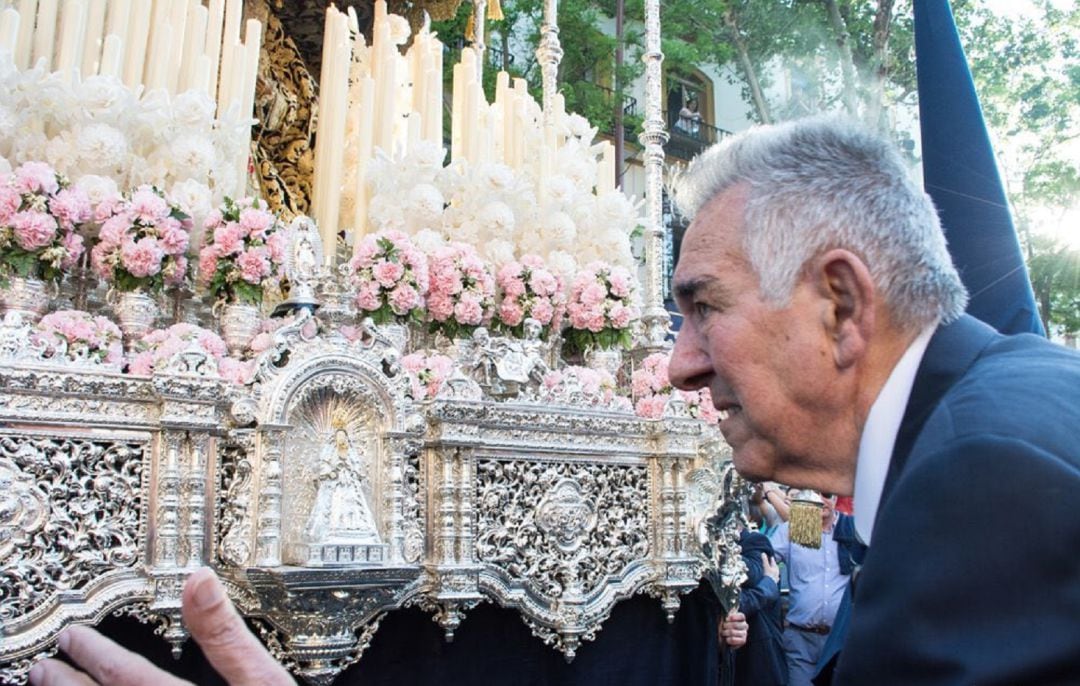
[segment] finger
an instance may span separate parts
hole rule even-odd
[[[725,621],[732,622],[744,622],[746,618],[744,614],[736,610],[732,610],[734,611],[729,612],[727,616]]]
[[[29,673],[29,681],[32,686],[98,686],[90,677],[58,659],[46,659],[35,665]]]
[[[266,649],[250,631],[228,598],[223,585],[209,568],[202,568],[193,573],[185,585],[183,593],[182,610],[185,625],[212,665],[231,686],[276,686],[296,683],[287,671],[270,655]]]
[[[140,686],[151,683],[157,686],[178,686],[188,683],[171,676],[142,657],[120,646],[89,627],[74,625],[64,631],[58,639],[59,646],[73,661],[99,683],[111,686]]]

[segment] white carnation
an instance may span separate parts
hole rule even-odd
[[[84,192],[90,200],[91,205],[96,206],[106,199],[113,197],[119,194],[119,189],[117,183],[113,178],[106,176],[88,174],[80,177],[75,181],[74,186]]]
[[[480,227],[476,221],[472,220],[465,220],[448,233],[452,240],[465,243],[472,245],[476,245],[479,243]]]
[[[443,235],[438,231],[426,228],[417,232],[412,236],[412,240],[415,246],[423,252],[430,254],[439,248],[446,245],[446,241]]]
[[[209,130],[213,123],[216,105],[206,92],[199,90],[190,90],[179,94],[173,99],[172,106],[173,119],[177,125],[199,131]]]
[[[578,235],[577,228],[571,218],[565,212],[553,212],[543,219],[542,231],[544,239],[550,248],[563,249],[570,249]]]
[[[586,118],[576,113],[569,113],[566,118],[566,127],[572,135],[577,137],[587,144],[590,143],[596,134],[597,129],[591,125]]]
[[[13,109],[4,105],[0,104],[0,140],[9,139],[14,136],[17,126],[18,120]]]
[[[188,134],[177,137],[171,144],[171,154],[176,174],[181,177],[205,177],[208,173],[215,160],[215,151],[209,140],[199,134]]]
[[[404,215],[398,199],[389,194],[377,194],[371,200],[368,211],[369,220],[376,231],[392,230],[404,230],[406,225]]]
[[[515,260],[515,252],[513,243],[507,240],[499,239],[494,239],[487,242],[483,247],[483,253],[485,258],[491,263],[495,265],[502,265]]]
[[[512,169],[505,164],[497,163],[484,163],[475,168],[475,180],[476,184],[482,192],[502,193],[511,191],[515,184],[516,178]]]
[[[411,28],[406,18],[396,14],[387,15],[389,27],[389,37],[394,45],[402,45],[408,40],[411,34]]]
[[[91,116],[99,120],[115,121],[126,115],[129,109],[133,106],[134,102],[131,92],[118,78],[111,76],[91,75],[81,82],[78,87],[78,96],[82,105]]]
[[[62,74],[57,71],[42,78],[30,93],[32,101],[31,107],[36,117],[48,123],[53,122],[62,129],[69,128],[75,121],[81,109],[73,91]]]
[[[421,226],[433,226],[439,224],[444,206],[444,199],[442,193],[433,185],[424,183],[416,185],[409,191],[406,202],[407,209],[412,223]]]
[[[193,217],[196,225],[201,225],[203,220],[213,208],[213,202],[211,190],[206,184],[194,178],[181,181],[173,185],[169,193],[170,198],[186,213]]]
[[[477,216],[477,220],[484,232],[493,237],[511,235],[515,226],[515,217],[511,208],[505,203],[498,201],[493,201],[488,203],[482,208]]]
[[[69,175],[76,169],[79,161],[79,156],[72,142],[70,133],[66,132],[49,140],[45,147],[45,161],[62,174]]]
[[[547,181],[546,188],[546,200],[560,208],[569,207],[572,205],[578,194],[578,188],[570,178],[561,174],[552,175]]]
[[[107,124],[100,123],[87,125],[78,130],[75,135],[75,145],[80,159],[86,169],[112,173],[125,161],[129,152],[128,140],[123,132],[118,129]]]
[[[414,166],[428,174],[428,180],[432,180],[435,174],[442,168],[446,153],[445,148],[440,144],[429,141],[421,141],[411,147],[407,156],[407,162],[410,166]]]
[[[555,250],[548,253],[546,260],[547,267],[561,276],[566,283],[570,283],[576,274],[578,268],[578,264],[573,255],[568,252],[560,250]]]

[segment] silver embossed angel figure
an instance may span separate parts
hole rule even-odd
[[[367,476],[363,452],[357,449],[346,428],[346,421],[340,413],[334,413],[330,430],[320,450],[315,501],[305,529],[305,539],[312,543],[376,544],[380,542],[378,531],[364,492]]]

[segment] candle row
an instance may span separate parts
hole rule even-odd
[[[133,90],[163,89],[171,94],[194,90],[202,91],[216,101],[219,117],[236,108],[232,114],[240,119],[251,118],[261,43],[261,23],[253,19],[246,21],[244,38],[241,42],[242,0],[208,0],[207,6],[196,0],[19,0],[17,7],[9,7],[0,14],[0,50],[10,53],[17,69],[25,70],[41,65],[45,70],[59,72],[71,80],[97,75],[116,77]],[[240,184],[246,183],[246,159],[237,161]],[[243,195],[243,184],[231,194]]]

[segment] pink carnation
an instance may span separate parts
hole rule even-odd
[[[50,200],[49,205],[50,213],[59,221],[60,225],[69,230],[87,221],[91,214],[91,207],[89,197],[82,190],[71,188],[59,190]]]
[[[15,186],[20,193],[42,193],[48,195],[55,194],[59,188],[59,184],[56,173],[48,164],[34,161],[27,161],[14,170]]]
[[[244,244],[244,233],[242,228],[237,224],[233,222],[229,222],[219,227],[214,230],[214,243],[218,249],[219,255],[226,256],[239,253],[243,250]]]
[[[143,278],[157,274],[161,269],[164,254],[156,239],[148,237],[135,242],[131,241],[125,242],[121,247],[121,266],[136,278]]]
[[[19,246],[26,251],[33,251],[47,246],[55,239],[58,227],[56,220],[46,213],[33,211],[23,211],[15,214],[11,223],[14,230],[14,237]]]
[[[268,251],[264,248],[253,248],[242,253],[237,259],[237,265],[240,271],[241,278],[245,281],[252,284],[259,284],[265,276],[268,276],[271,270]]]
[[[169,203],[149,186],[142,186],[134,191],[129,202],[129,209],[136,219],[152,224],[168,216],[170,212]]]
[[[420,306],[421,300],[417,291],[407,284],[403,284],[391,291],[389,300],[391,307],[395,313],[400,316],[406,315],[413,309]]]
[[[373,266],[372,271],[374,277],[382,287],[387,289],[394,288],[398,281],[403,276],[405,271],[403,266],[396,262],[384,261],[380,261]]]
[[[13,216],[18,210],[21,204],[21,197],[17,190],[9,184],[4,183],[0,183],[0,225],[4,225],[8,224]]]
[[[524,311],[515,300],[509,298],[504,299],[499,308],[499,317],[502,322],[508,326],[514,327],[521,323],[524,318]],[[548,322],[541,321],[542,325]]]

